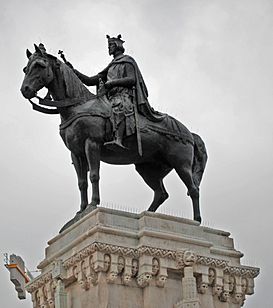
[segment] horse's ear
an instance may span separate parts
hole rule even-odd
[[[35,50],[36,52],[42,54],[42,53],[39,47],[35,44],[34,43]]]
[[[27,48],[26,53],[26,54],[29,59],[32,54]]]

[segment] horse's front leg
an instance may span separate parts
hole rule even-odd
[[[92,184],[92,197],[90,205],[96,207],[100,202],[99,186],[99,182],[100,158],[101,145],[98,143],[89,139],[86,140],[85,149],[86,157],[88,162],[90,174],[90,180]]]
[[[88,186],[87,176],[88,170],[88,165],[86,160],[85,157],[78,156],[73,153],[71,153],[72,161],[76,171],[78,180],[78,186],[80,191],[81,197],[80,212],[84,210],[87,207],[88,203],[88,196],[87,192]]]

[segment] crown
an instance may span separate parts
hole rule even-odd
[[[110,43],[114,43],[118,46],[122,46],[125,41],[124,41],[120,38],[122,37],[120,33],[117,37],[111,37],[108,35],[106,35],[106,37],[108,40],[108,44]]]

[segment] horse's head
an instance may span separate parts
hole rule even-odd
[[[52,59],[56,58],[43,52],[38,46],[34,45],[35,47],[35,52],[32,54],[28,49],[26,53],[29,60],[27,66],[23,69],[25,76],[21,88],[22,93],[25,98],[30,99],[34,97],[38,91],[44,87],[46,87],[50,84],[54,77],[52,66]]]

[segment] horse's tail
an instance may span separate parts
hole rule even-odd
[[[194,184],[199,188],[200,183],[202,179],[208,157],[206,149],[205,144],[199,135],[192,133],[192,135],[194,139],[194,156],[192,170]]]

